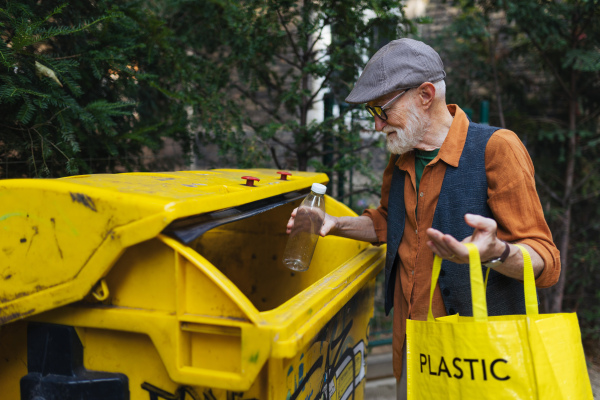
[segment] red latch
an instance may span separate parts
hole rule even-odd
[[[246,181],[245,185],[248,186],[254,186],[254,181],[260,181],[260,179],[255,177],[249,176],[243,176],[242,179],[246,179]]]
[[[280,180],[287,180],[287,176],[291,176],[292,174],[288,172],[284,171],[278,171],[277,173],[281,175]]]

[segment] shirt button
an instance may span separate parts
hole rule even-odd
[[[456,314],[455,310],[452,308],[451,308],[447,311],[449,311],[449,315],[451,315]]]
[[[446,296],[450,295],[450,290],[447,288],[446,287],[443,291],[443,294]]]
[[[411,273],[414,277],[414,269]]]
[[[415,233],[418,234],[418,230],[415,230]]]
[[[420,197],[423,197],[424,196],[424,192],[420,192]]]

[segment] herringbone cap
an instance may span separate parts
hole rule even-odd
[[[357,104],[366,103],[382,96],[399,90],[417,87],[426,82],[434,83],[443,79],[446,75],[442,61],[438,53],[430,46],[422,42],[412,39],[405,38],[392,41],[383,47],[370,59],[351,92],[346,99],[346,103]]]

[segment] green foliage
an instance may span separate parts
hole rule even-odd
[[[587,237],[588,240],[576,243],[573,250],[572,265],[577,272],[572,275],[566,291],[566,300],[573,310],[577,311],[579,318],[583,336],[600,342],[600,290],[598,290],[600,283],[600,250],[595,242],[593,242],[591,237]],[[597,235],[598,229],[593,233]],[[588,234],[593,232],[589,231]]]
[[[561,281],[554,288],[542,291],[542,304],[547,311],[556,312],[562,307],[569,310],[577,310],[587,333],[598,332],[596,299],[598,291],[597,268],[597,240],[600,226],[596,223],[600,210],[597,199],[600,194],[600,166],[599,157],[600,129],[598,118],[600,114],[600,27],[595,22],[600,15],[599,2],[569,0],[565,1],[505,0],[500,2],[469,0],[453,2],[462,11],[456,21],[439,41],[445,50],[444,57],[449,69],[458,69],[459,85],[450,84],[448,92],[449,99],[475,108],[483,100],[491,100],[491,125],[500,125],[504,120],[506,126],[517,133],[527,146],[536,168],[536,180],[541,201],[555,240],[563,256]],[[474,67],[464,69],[465,63]]]
[[[200,108],[196,114],[198,127],[204,127],[198,136],[202,143],[216,143],[228,160],[240,166],[274,165],[280,168],[306,170],[309,166],[331,173],[364,163],[364,157],[353,156],[367,147],[358,134],[362,126],[357,123],[363,116],[353,107],[344,107],[343,101],[366,60],[379,46],[371,35],[377,26],[391,27],[390,39],[404,36],[414,28],[403,16],[400,2],[391,0],[361,1],[340,0],[332,1],[245,0],[237,2],[218,2],[200,5],[195,2],[181,2],[182,30],[193,36],[186,26],[200,27],[196,35],[199,53],[213,61],[214,90],[222,94],[218,103],[213,103],[210,114]],[[332,96],[341,109],[340,114],[317,123],[310,111],[321,102],[325,94]],[[332,33],[330,43],[326,36],[328,31]],[[369,9],[375,13],[365,14]]]
[[[144,147],[160,149],[163,137],[173,137],[190,146],[184,103],[170,100],[180,77],[174,73],[172,61],[186,59],[181,48],[172,46],[170,30],[166,28],[160,16],[152,12],[140,1],[54,2],[6,1],[0,4],[0,22],[3,28],[0,43],[0,102],[3,112],[0,116],[0,150],[2,177],[40,176],[58,176],[81,173],[112,171],[122,169],[145,168],[140,157]]]
[[[0,47],[0,104],[6,112],[0,116],[0,172],[3,177],[44,176],[168,167],[143,163],[143,149],[158,151],[167,136],[181,144],[185,158],[193,148],[200,158],[216,145],[220,165],[235,167],[273,166],[284,169],[318,169],[342,180],[350,169],[371,178],[369,149],[382,144],[376,140],[360,138],[359,132],[372,125],[362,111],[343,102],[369,55],[387,41],[416,31],[413,25],[405,19],[399,0],[335,0],[319,1],[259,0],[227,1],[164,0],[153,2],[115,0],[44,2],[0,2],[0,21],[3,31]],[[339,111],[324,119],[310,110],[320,105],[324,96],[329,96]],[[376,191],[376,178],[367,190]]]

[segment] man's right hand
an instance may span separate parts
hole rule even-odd
[[[336,227],[337,223],[337,217],[330,216],[330,215],[325,213],[325,216],[321,228],[319,232],[320,236],[324,237],[329,234],[332,234],[332,230]],[[291,233],[295,223],[295,219],[299,208],[295,208],[292,212],[286,228],[286,233],[289,234]]]
[[[334,235],[367,242],[375,243],[379,241],[374,228],[373,221],[367,216],[352,217],[348,216],[339,217],[335,217],[328,214],[325,214],[320,232],[320,236]],[[298,207],[292,211],[291,217],[288,222],[286,232],[290,234],[294,225]]]

